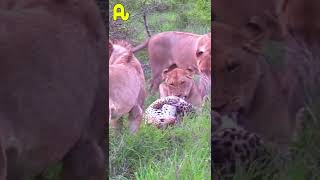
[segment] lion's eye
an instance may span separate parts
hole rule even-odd
[[[180,84],[184,84],[185,82],[186,81],[181,81]]]
[[[197,57],[201,56],[203,53],[203,51],[197,51],[196,54]]]
[[[227,66],[227,70],[228,72],[232,72],[236,70],[240,65],[241,64],[235,63],[231,63],[231,64]]]
[[[169,83],[170,86],[174,86],[174,83]]]

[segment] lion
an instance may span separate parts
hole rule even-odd
[[[205,75],[211,79],[211,33],[207,33],[209,34],[204,35],[198,39],[198,41],[196,47],[196,56],[197,66],[200,72],[205,74]]]
[[[112,46],[112,52],[111,56],[109,60],[109,121],[112,128],[119,132],[121,125],[120,117],[128,113],[129,113],[129,129],[132,134],[138,131],[140,126],[143,115],[143,111],[144,101],[146,96],[145,85],[145,80],[142,68],[140,63],[137,59],[133,54],[131,50],[131,46],[128,42],[121,40],[114,40],[108,43]]]
[[[133,53],[137,52],[146,47],[148,47],[148,53],[150,61],[152,76],[151,86],[152,92],[156,92],[158,89],[161,82],[161,75],[163,70],[167,68],[172,64],[177,64],[177,66],[185,69],[191,66],[197,65],[197,58],[196,53],[203,53],[203,58],[212,58],[208,54],[212,50],[208,48],[211,47],[211,35],[199,35],[191,33],[170,31],[172,32],[163,32],[155,35],[148,39],[143,43],[134,48],[133,49]],[[197,48],[200,41],[201,49]],[[207,62],[210,60],[204,60],[202,62]]]
[[[195,74],[195,67],[190,67],[186,69],[179,68],[176,64],[172,64],[171,66],[163,71],[162,76],[164,82],[161,83],[159,87],[160,95],[160,97],[175,96],[182,98],[193,105],[199,108],[202,104],[202,98],[198,89],[193,79],[193,77]]]
[[[213,110],[221,114],[226,113],[234,112],[238,114],[238,118],[237,122],[248,130],[260,135],[268,141],[276,144],[282,147],[286,147],[291,140],[296,125],[295,116],[299,109],[303,104],[299,98],[292,100],[291,94],[299,94],[298,87],[289,87],[290,89],[286,89],[284,81],[293,82],[298,81],[294,76],[283,78],[284,72],[275,73],[270,64],[265,61],[261,55],[260,49],[263,38],[257,38],[255,33],[252,35],[251,31],[241,31],[231,26],[225,24],[215,23],[213,25],[214,33],[213,33],[215,41],[213,41],[215,49],[213,56],[213,64],[212,68],[214,86],[212,98]],[[295,93],[288,93],[288,90],[297,92]]]
[[[308,96],[313,95],[317,96],[320,89],[320,81],[319,77],[320,69],[320,62],[319,58],[320,54],[320,34],[319,36],[320,24],[319,22],[320,14],[319,10],[320,6],[320,2],[316,0],[308,0],[304,1],[300,0],[282,0],[279,4],[278,12],[280,17],[280,23],[282,26],[283,33],[285,34],[286,54],[286,64],[289,68],[295,70],[290,74],[298,74],[301,82],[303,82],[304,88],[311,92],[309,92]],[[288,85],[292,85],[292,83],[288,83]]]
[[[281,29],[280,25],[278,21],[277,10],[277,3],[276,5],[277,0],[244,0],[240,1],[228,0],[216,0],[213,7],[214,14],[216,21],[222,23],[230,25],[240,29],[249,24],[256,26],[257,28],[268,29],[269,34],[269,38],[279,41],[283,40],[283,34],[281,33]]]
[[[211,43],[211,33],[207,33],[209,34],[204,35],[200,38],[198,40],[196,47],[196,60],[198,69],[201,74],[200,76],[201,76],[198,88],[199,88],[200,93],[201,97],[204,97],[209,95],[210,94],[209,90],[211,89]]]
[[[1,19],[0,47],[1,54],[0,67],[0,138],[0,180],[29,179],[38,175],[50,166],[62,161],[63,165],[61,179],[66,180],[76,179],[81,180],[100,180],[105,179],[106,166],[105,161],[106,147],[105,142],[106,114],[107,83],[107,55],[105,45],[105,27],[95,0],[66,0],[62,1],[52,0],[22,0],[16,1],[2,0],[0,4]]]

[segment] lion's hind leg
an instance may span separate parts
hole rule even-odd
[[[129,119],[128,117],[129,123],[129,129],[131,133],[135,133],[139,130],[143,115],[143,111],[140,105],[135,105],[131,110],[129,113]]]

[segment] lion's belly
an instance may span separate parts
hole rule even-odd
[[[127,67],[121,66],[115,66],[113,65],[109,67],[109,104],[113,106],[112,107],[113,116],[120,116],[124,114],[124,113],[128,113],[137,102],[140,91],[141,84],[140,79],[141,79],[136,72],[126,68]]]

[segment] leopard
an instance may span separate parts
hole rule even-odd
[[[268,157],[269,153],[264,140],[258,135],[254,133],[247,130],[240,126],[234,127],[222,127],[221,122],[225,120],[224,118],[230,118],[228,115],[222,116],[213,111],[213,119],[219,123],[213,123],[221,127],[215,127],[211,135],[212,150],[213,160],[212,172],[214,172],[216,179],[220,179],[216,177],[222,177],[226,178],[231,177],[234,173],[238,163],[248,168],[250,164],[255,161],[266,162]]]
[[[151,124],[160,129],[166,129],[169,125],[174,125],[181,122],[184,116],[190,113],[195,113],[196,109],[193,105],[187,102],[182,98],[175,96],[167,96],[156,100],[147,108],[144,114],[145,123],[147,124]]]
[[[271,152],[267,143],[262,137],[246,129],[240,125],[237,119],[237,114],[233,113],[223,114],[223,115],[215,111],[211,111],[211,119],[213,127],[212,128],[211,135],[212,153],[213,157],[212,159],[213,165],[211,171],[214,172],[214,179],[225,179],[232,178],[238,165],[241,165],[245,168],[249,168],[250,164],[254,162],[262,163],[262,165],[265,165],[269,163]],[[225,124],[231,124],[225,122],[231,122],[232,126]],[[259,166],[259,168],[263,168],[264,166]]]

